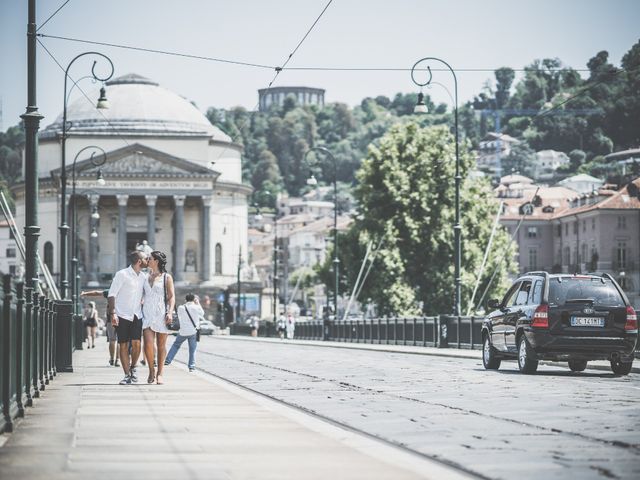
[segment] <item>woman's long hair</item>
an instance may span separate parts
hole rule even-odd
[[[166,273],[166,268],[167,260],[166,256],[163,252],[159,251],[152,251],[150,255],[157,261],[158,261],[158,268],[161,273]]]

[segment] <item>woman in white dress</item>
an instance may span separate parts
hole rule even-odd
[[[166,326],[171,323],[175,302],[175,296],[173,279],[166,271],[166,255],[159,251],[152,251],[147,266],[152,270],[144,284],[143,317],[144,347],[146,360],[149,367],[148,383],[163,384],[162,373],[167,352],[166,347],[167,336],[170,332]],[[154,340],[157,348],[157,364],[158,368],[157,376],[154,367]]]

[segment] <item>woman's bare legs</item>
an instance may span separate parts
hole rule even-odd
[[[147,328],[143,330],[144,340],[144,353],[149,371],[148,383],[152,383],[155,379],[154,356],[154,340],[155,332],[151,328]]]
[[[92,344],[91,348],[95,348],[96,332],[97,328],[96,326],[92,326],[91,328],[90,326],[90,330],[91,346]]]
[[[157,351],[157,362],[158,368],[157,381],[158,385],[163,383],[162,376],[164,365],[165,360],[167,355],[166,347],[166,343],[168,334],[164,333],[156,333]]]

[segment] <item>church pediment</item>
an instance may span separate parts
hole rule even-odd
[[[167,162],[164,162],[152,156],[148,155],[143,152],[135,151],[124,157],[114,160],[106,162],[102,169],[103,174],[172,174],[177,174],[194,173]]]
[[[117,177],[127,176],[138,177],[142,176],[149,177],[158,176],[162,177],[201,176],[215,178],[220,174],[188,160],[173,156],[140,144],[133,144],[111,152],[106,152],[106,159],[102,165],[96,166],[89,157],[76,163],[76,176],[81,177],[87,175],[94,175],[98,167],[104,176]],[[94,161],[100,162],[102,154],[97,151],[94,156]],[[55,176],[59,175],[59,169],[51,173]],[[87,157],[94,153],[87,150]]]

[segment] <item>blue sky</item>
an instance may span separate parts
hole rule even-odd
[[[335,0],[293,58],[289,66],[410,68],[418,59],[429,55],[443,58],[455,68],[493,69],[504,66],[520,68],[538,58],[557,57],[573,68],[585,68],[586,62],[600,50],[608,50],[612,62],[618,65],[625,52],[640,39],[640,0]],[[160,0],[72,0],[39,32],[49,34],[280,66],[327,3],[327,0],[185,0],[177,1]],[[41,40],[64,67],[76,54],[95,49],[112,57],[118,75],[134,72],[148,77],[195,102],[203,112],[210,106],[227,107],[241,105],[252,110],[257,102],[257,89],[265,88],[274,75],[272,70],[237,66],[101,47],[45,38]],[[3,106],[2,129],[17,123],[26,106],[26,0],[0,0],[0,94]],[[415,90],[408,72],[329,72],[283,71],[274,85],[304,85],[325,88],[327,101],[341,101],[355,106],[364,96],[388,95]],[[44,116],[43,127],[51,123],[62,110],[64,74],[41,47],[38,51],[38,107]],[[489,72],[459,72],[458,76],[460,101],[471,99],[493,75]],[[44,22],[65,0],[39,0],[38,23]],[[91,63],[76,62],[71,73],[75,79],[89,74]],[[453,89],[451,75],[437,71],[433,79]],[[447,94],[436,86],[429,92],[436,100],[449,103]],[[87,79],[82,83],[84,91],[96,88]]]

